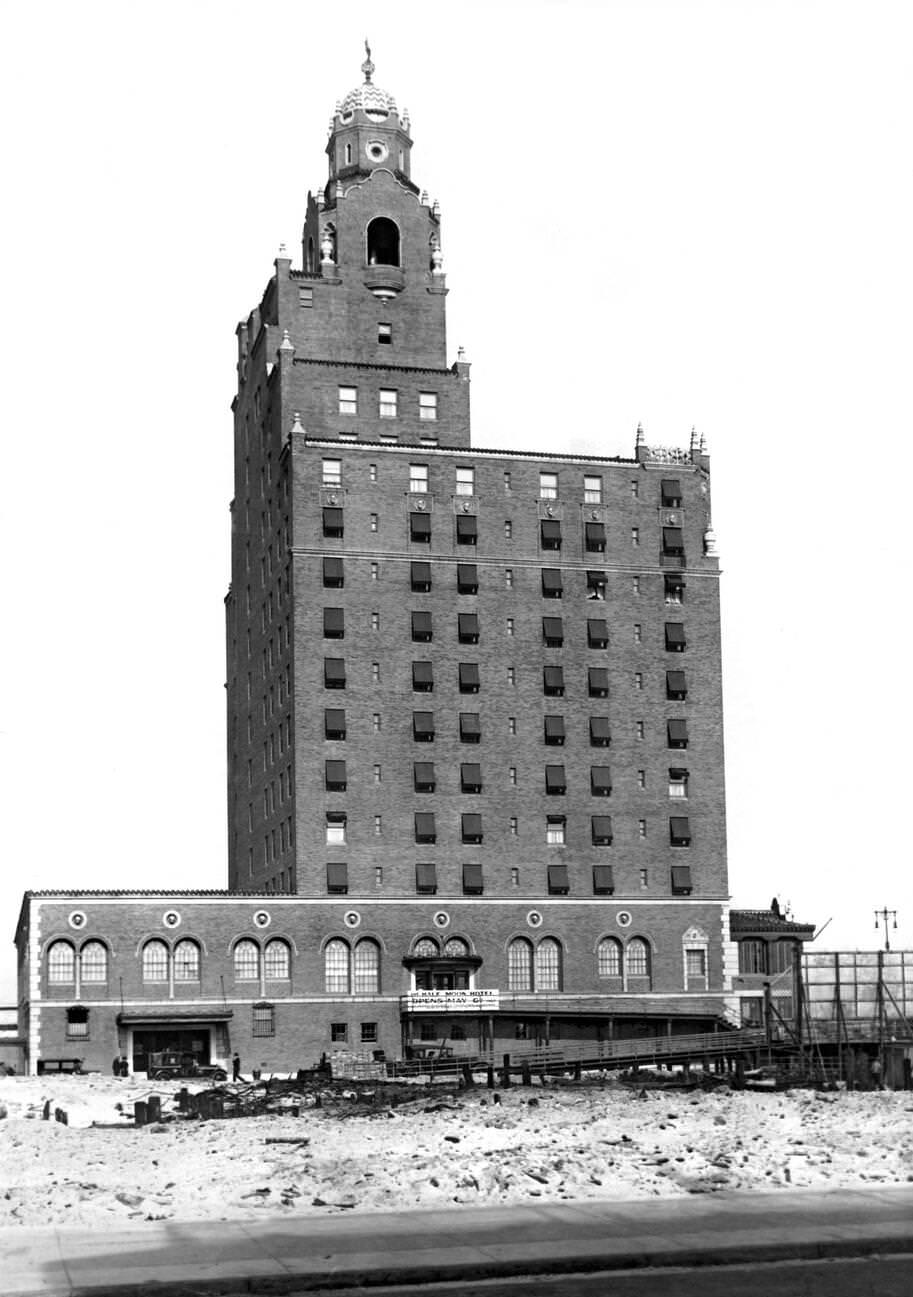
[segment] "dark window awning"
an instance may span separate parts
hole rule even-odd
[[[325,532],[340,534],[342,533],[344,524],[344,517],[342,508],[338,507],[323,507],[323,528]]]
[[[432,580],[432,571],[431,564],[426,561],[413,561],[411,564],[411,584],[415,587],[430,587]]]
[[[591,834],[594,843],[599,844],[611,843],[613,839],[613,832],[612,817],[599,815],[591,817]]]
[[[599,717],[591,717],[589,724],[591,740],[602,744],[608,744],[611,738],[609,717],[597,716]]]
[[[662,479],[661,484],[661,501],[664,506],[671,506],[676,505],[680,502],[682,493],[680,479]]]
[[[415,885],[418,891],[437,891],[437,865],[429,864],[420,864],[415,866]]]
[[[667,720],[667,731],[669,746],[686,746],[688,741],[687,723],[685,719],[680,719],[675,718]]]
[[[346,731],[346,713],[344,709],[325,709],[325,733],[337,735],[340,734],[344,736]]]
[[[457,516],[456,524],[457,536],[458,540],[475,540],[478,534],[477,517],[471,514],[461,514]]]
[[[673,816],[669,819],[670,831],[670,841],[677,844],[686,844],[690,843],[691,838],[689,818]]]
[[[233,1016],[233,1010],[229,1009],[175,1004],[167,1008],[153,1008],[119,1012],[116,1016],[116,1024],[127,1026],[159,1026],[164,1023],[179,1022],[183,1025],[229,1021]]]
[[[334,759],[325,761],[325,781],[327,786],[341,787],[345,787],[347,780],[346,764],[345,760]]]
[[[342,585],[344,578],[344,568],[343,559],[338,557],[327,557],[323,559],[323,579],[325,584],[337,584]]]
[[[546,715],[544,719],[544,728],[546,737],[553,739],[565,739],[565,721],[563,715]]]
[[[671,868],[671,883],[673,891],[678,892],[690,892],[692,889],[691,867],[687,865],[673,865]]]
[[[559,593],[563,591],[563,582],[561,570],[559,569],[543,568],[541,574],[542,590],[546,593]]]
[[[433,812],[423,812],[414,814],[415,836],[416,841],[427,842],[433,842],[436,838],[435,816]]]
[[[559,519],[543,519],[541,522],[541,536],[543,544],[555,544],[560,545],[561,541],[561,525]]]
[[[431,537],[431,518],[428,513],[420,512],[410,512],[410,531],[413,536]]]
[[[415,784],[425,786],[430,785],[434,786],[435,780],[434,762],[416,762],[414,765],[414,780]]]
[[[433,712],[427,711],[417,711],[413,713],[413,730],[416,735],[429,736],[433,737],[435,732],[434,717]]]
[[[462,867],[462,874],[463,888],[464,892],[482,893],[483,889],[483,880],[482,867],[481,863],[464,863]]]
[[[556,666],[545,666],[543,676],[545,688],[551,690],[563,690],[564,686],[564,682],[563,667],[555,665]]]
[[[344,684],[346,679],[345,660],[334,658],[324,658],[324,675],[325,681],[339,682]]]
[[[433,667],[431,661],[414,661],[412,665],[413,683],[421,685],[433,685]]]
[[[480,718],[479,714],[475,713],[460,713],[459,718],[460,733],[462,737],[480,737],[481,733]]]
[[[667,622],[665,625],[665,638],[667,647],[684,647],[686,642],[684,624],[676,622]]]
[[[458,616],[458,635],[461,640],[478,640],[479,636],[479,619],[477,613],[460,613]]]
[[[418,890],[427,890],[436,889],[437,885],[436,863],[416,863],[416,886]]]
[[[461,830],[463,839],[480,841],[483,835],[482,822],[482,818],[481,814],[474,813],[462,814]]]
[[[420,636],[424,638],[430,638],[432,634],[432,616],[431,612],[423,611],[411,613],[411,623],[413,636]]]
[[[662,529],[663,550],[667,553],[672,554],[677,554],[683,552],[683,536],[681,527],[668,526]]]
[[[586,548],[591,551],[601,551],[605,549],[606,540],[605,525],[601,522],[587,522],[585,525],[585,540]]]
[[[457,565],[457,578],[458,590],[462,592],[474,592],[478,586],[478,577],[476,564],[467,564],[461,563]]]
[[[588,642],[591,647],[597,647],[602,648],[607,646],[609,635],[607,621],[602,618],[587,618],[587,624]]]
[[[343,862],[329,862],[327,865],[327,887],[332,890],[339,889],[347,889],[348,885],[348,877],[347,864]]]
[[[685,696],[687,693],[686,676],[684,671],[678,670],[669,670],[666,674],[666,679],[667,693],[671,695],[680,695]]]
[[[345,627],[344,620],[344,610],[341,608],[334,608],[326,607],[323,612],[324,636],[340,637],[344,636]]]
[[[600,795],[607,795],[611,793],[612,787],[612,781],[610,768],[605,766],[597,766],[591,768],[591,789],[593,793]]]
[[[566,864],[557,863],[559,864],[549,864],[547,868],[548,886],[550,892],[567,892],[569,889],[569,882],[568,869]]]
[[[546,792],[553,794],[561,794],[565,792],[566,788],[566,775],[564,765],[546,765],[545,774]]]
[[[587,583],[588,587],[605,587],[607,580],[607,576],[605,572],[600,570],[587,570]]]
[[[607,668],[596,667],[588,669],[588,686],[590,693],[594,694],[607,695],[609,690],[609,674]]]
[[[543,638],[547,641],[563,641],[563,620],[559,617],[543,617],[542,624]]]
[[[459,663],[459,685],[461,689],[466,689],[477,690],[480,684],[479,667],[477,663]]]
[[[594,893],[601,895],[612,894],[614,891],[614,885],[613,866],[602,864],[593,866],[593,883]]]
[[[477,763],[462,763],[460,768],[461,774],[461,786],[466,787],[475,787],[480,788],[482,784],[481,764]]]

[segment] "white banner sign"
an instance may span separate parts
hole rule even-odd
[[[471,1011],[482,1012],[497,1011],[499,1007],[499,991],[495,989],[459,989],[455,990],[415,990],[406,997],[406,1008],[411,1011]]]

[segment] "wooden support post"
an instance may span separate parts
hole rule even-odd
[[[146,1115],[148,1123],[158,1123],[161,1119],[161,1100],[159,1096],[155,1095],[150,1095],[146,1101],[147,1113]]]
[[[136,1126],[144,1126],[147,1122],[147,1104],[141,1100],[137,1100],[134,1104],[134,1118]]]
[[[186,1087],[182,1087],[179,1091],[177,1096],[179,1111],[187,1111],[189,1104],[189,1092]]]
[[[745,1059],[740,1055],[735,1061],[736,1065],[735,1088],[739,1089],[743,1089],[745,1085]]]
[[[581,1062],[579,1059],[575,1061],[573,1071],[573,1079],[579,1082],[582,1078],[582,1067]]]
[[[528,1061],[523,1061],[521,1065],[521,1073],[522,1085],[526,1087],[531,1086],[531,1069]]]
[[[493,1065],[489,1063],[486,1068],[486,1083],[488,1089],[494,1089],[495,1083],[495,1070]]]
[[[510,1074],[510,1054],[506,1052],[503,1056],[502,1075],[502,1085],[504,1089],[509,1088],[511,1083]]]
[[[469,1088],[473,1086],[473,1078],[472,1069],[469,1063],[463,1063],[461,1066],[461,1071],[465,1087]]]

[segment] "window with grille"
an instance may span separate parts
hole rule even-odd
[[[346,1043],[348,1039],[348,1023],[335,1022],[330,1024],[331,1043]]]
[[[532,991],[532,948],[530,943],[522,938],[518,938],[511,942],[508,948],[508,986],[511,991]]]
[[[640,938],[633,938],[628,944],[625,955],[628,976],[649,977],[649,950],[645,941]]]
[[[200,956],[200,948],[195,941],[183,940],[176,944],[173,955],[174,976],[175,982],[198,982],[200,978],[201,965]]]
[[[327,943],[324,954],[325,972],[325,989],[326,993],[349,994],[349,949],[345,942],[335,939]]]
[[[613,938],[605,938],[599,944],[597,951],[597,972],[599,977],[616,977],[621,976],[622,968],[622,950],[620,942]]]
[[[414,957],[423,958],[436,958],[439,954],[439,948],[437,943],[432,938],[424,937],[417,940],[414,944],[412,953]]]
[[[157,940],[149,941],[144,947],[142,954],[142,981],[147,982],[166,982],[168,978],[168,948],[164,942]]]
[[[266,1004],[252,1005],[252,1036],[257,1037],[272,1037],[275,1033],[275,1015],[274,1006]]]
[[[89,1011],[82,1007],[73,1007],[67,1010],[66,1029],[66,1035],[68,1039],[85,1039],[89,1037]]]
[[[380,955],[379,948],[375,942],[370,940],[362,940],[356,945],[354,955],[354,990],[356,994],[375,994],[380,992]]]
[[[90,941],[83,946],[80,955],[80,964],[81,978],[83,982],[102,983],[107,980],[107,949],[100,941]]]
[[[73,947],[67,942],[57,941],[50,946],[47,955],[48,981],[52,984],[67,984],[75,982],[75,953]]]
[[[269,980],[288,980],[290,976],[290,948],[284,940],[272,940],[266,945],[264,956],[265,977]]]
[[[561,953],[559,943],[553,938],[544,938],[537,946],[535,956],[535,987],[537,991],[559,991],[561,987]]]
[[[251,940],[242,940],[237,943],[234,952],[234,967],[235,979],[240,981],[247,980],[259,980],[259,947]]]

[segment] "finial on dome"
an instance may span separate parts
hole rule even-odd
[[[644,444],[644,430],[641,422],[638,422],[636,433],[636,445],[640,446]]]
[[[375,70],[375,66],[371,58],[371,50],[367,38],[365,41],[366,58],[365,62],[361,65],[361,69],[364,75],[366,84],[370,84],[373,74]]]

